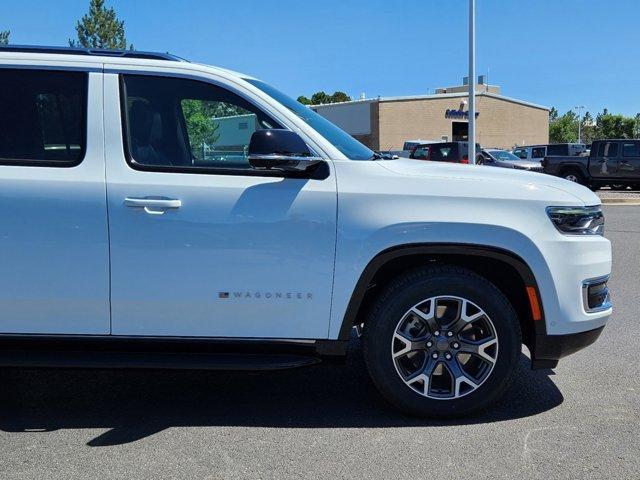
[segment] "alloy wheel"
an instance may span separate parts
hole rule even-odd
[[[459,398],[473,392],[485,382],[493,370],[498,357],[498,337],[493,323],[485,311],[469,300],[454,296],[437,296],[425,300],[411,307],[402,317],[397,324],[391,344],[391,353],[396,371],[405,384],[419,394],[429,398],[442,400]]]

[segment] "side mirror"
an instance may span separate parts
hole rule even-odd
[[[248,159],[251,166],[256,169],[265,170],[273,170],[294,173],[309,173],[325,162],[322,158],[312,156],[311,152],[306,144],[298,134],[289,130],[281,129],[264,129],[253,132],[248,149]]]

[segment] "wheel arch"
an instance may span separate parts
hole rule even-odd
[[[446,244],[411,244],[393,247],[378,253],[366,266],[353,291],[345,312],[339,334],[339,339],[348,340],[352,326],[364,323],[375,294],[397,275],[409,270],[432,264],[448,264],[467,268],[483,276],[496,285],[507,297],[516,311],[521,325],[524,343],[531,349],[536,335],[546,334],[544,311],[540,293],[536,279],[530,267],[520,256],[508,250],[490,246],[448,243]],[[535,293],[540,310],[538,318],[534,320],[527,286],[531,287]]]
[[[584,164],[577,162],[572,162],[570,163],[566,163],[561,166],[558,171],[558,176],[563,176],[566,172],[576,170],[583,176],[585,180],[589,180],[589,176],[587,168]]]

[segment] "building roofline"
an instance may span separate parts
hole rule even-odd
[[[459,98],[468,97],[467,92],[456,92],[452,93],[434,94],[382,97],[359,100],[354,100],[346,102],[331,103],[315,105],[311,105],[310,108],[321,107],[332,107],[340,105],[382,102],[393,102],[419,100],[427,100],[449,98]],[[484,96],[514,103],[548,111],[551,109],[545,106],[513,98],[498,94],[487,92],[477,92],[475,97],[480,97]]]

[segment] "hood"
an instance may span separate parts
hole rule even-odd
[[[597,205],[601,203],[599,197],[586,187],[560,178],[542,173],[538,173],[515,169],[499,168],[480,165],[473,165],[439,162],[415,160],[401,158],[394,160],[383,160],[376,162],[387,170],[396,174],[414,177],[425,176],[447,178],[453,178],[486,184],[495,184],[494,188],[498,190],[502,189],[514,192],[522,191],[523,196],[529,196],[532,191],[541,191],[549,188],[562,192],[581,203],[585,205]]]
[[[501,166],[516,168],[516,167],[525,168],[541,168],[541,162],[532,160],[512,160],[504,161],[498,160],[495,162]]]

